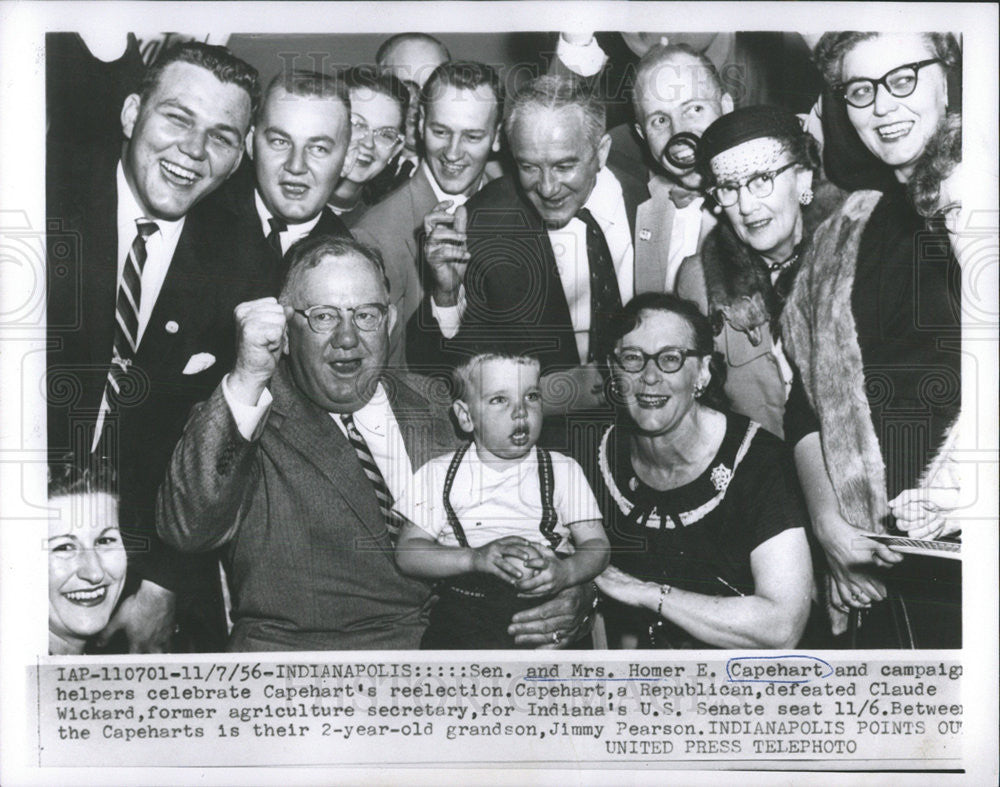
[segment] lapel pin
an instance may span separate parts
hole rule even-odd
[[[176,334],[179,330],[179,325],[176,321],[170,320],[165,325],[165,329],[167,333],[172,334]]]
[[[643,241],[648,241],[651,237],[651,231],[646,228],[642,228],[639,233],[639,239]]]

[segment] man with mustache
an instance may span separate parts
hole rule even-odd
[[[125,98],[120,115],[123,138],[103,148],[79,151],[48,172],[48,443],[51,454],[72,453],[83,464],[87,453],[106,458],[117,468],[122,528],[130,552],[129,577],[122,602],[104,633],[104,639],[123,629],[133,653],[208,647],[223,624],[221,612],[206,613],[203,600],[219,581],[213,562],[196,560],[167,548],[156,536],[153,513],[156,490],[191,405],[213,389],[232,354],[234,304],[267,290],[252,270],[224,257],[197,204],[236,171],[260,92],[257,71],[224,48],[191,41],[167,51],[147,71],[138,90]],[[172,644],[175,614],[182,628]]]

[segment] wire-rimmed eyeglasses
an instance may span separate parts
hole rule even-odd
[[[388,148],[395,144],[401,137],[400,131],[396,127],[390,126],[386,126],[372,129],[366,120],[357,115],[351,115],[350,119],[352,131],[352,136],[361,139],[365,138],[371,130],[374,142],[381,147]]]
[[[798,162],[792,161],[774,170],[760,172],[741,182],[732,181],[720,183],[707,190],[721,207],[730,207],[738,203],[740,190],[745,186],[751,195],[757,198],[765,198],[772,194],[774,187],[774,181],[777,176],[797,164]]]
[[[878,79],[864,78],[856,78],[837,85],[836,89],[848,104],[856,108],[864,108],[874,104],[879,84],[884,85],[891,95],[898,98],[903,98],[912,94],[917,87],[919,70],[927,66],[941,62],[939,57],[902,65],[891,70]]]
[[[343,322],[343,312],[350,312],[352,323],[358,331],[369,332],[377,330],[383,323],[388,312],[388,306],[379,303],[361,304],[352,308],[342,308],[326,305],[315,305],[305,309],[295,309],[294,312],[302,315],[307,319],[310,329],[316,333],[323,334],[330,333],[339,328]]]

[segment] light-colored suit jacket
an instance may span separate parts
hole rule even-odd
[[[390,297],[398,312],[397,322],[390,336],[389,367],[402,368],[405,363],[405,325],[419,306],[423,297],[423,290],[419,268],[424,218],[438,202],[424,170],[421,166],[413,176],[379,203],[368,210],[352,231],[356,239],[378,248],[382,253],[390,286]]]
[[[227,570],[232,592],[233,632],[227,649],[235,651],[281,650],[418,649],[431,594],[428,585],[402,575],[396,568],[391,544],[373,489],[348,441],[328,413],[303,396],[283,363],[270,384],[274,403],[250,442],[241,437],[220,388],[194,409],[173,457],[158,499],[158,529],[165,541],[184,551],[202,551],[225,545]],[[443,402],[434,401],[428,380],[412,375],[384,375],[383,380],[413,468],[459,444]]]
[[[673,270],[669,269],[670,246],[671,234],[676,208],[670,197],[670,184],[664,176],[654,175],[648,182],[650,198],[638,206],[636,217],[635,248],[635,291],[637,295],[646,292],[674,292],[676,277],[680,266],[679,262]],[[702,211],[699,247],[716,223],[716,219],[707,211]]]

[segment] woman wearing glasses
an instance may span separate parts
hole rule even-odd
[[[790,395],[785,424],[809,507],[813,527],[829,566],[828,603],[834,634],[847,633],[844,644],[853,647],[958,647],[961,643],[960,562],[903,555],[866,536],[906,529],[894,519],[926,483],[960,407],[960,274],[944,233],[927,230],[905,190],[930,141],[945,122],[949,98],[949,71],[957,71],[961,55],[953,36],[940,34],[883,34],[846,32],[824,34],[813,54],[862,144],[892,171],[895,183],[883,192],[857,191],[817,232],[781,321],[785,348],[800,373]],[[948,515],[929,517],[937,524],[920,532],[927,539],[942,535]]]
[[[616,317],[611,337],[615,346],[609,360],[619,418],[602,434],[594,486],[612,543],[612,564],[596,581],[601,591],[611,600],[605,614],[611,647],[740,648],[787,648],[799,643],[810,611],[812,568],[804,527],[807,520],[790,457],[780,441],[746,417],[722,412],[721,382],[714,359],[712,326],[695,304],[670,294],[647,293],[634,298]]]
[[[339,181],[329,201],[329,206],[349,226],[353,226],[370,206],[386,194],[375,190],[374,183],[376,178],[399,153],[404,145],[404,124],[409,98],[408,88],[396,77],[386,73],[380,74],[370,67],[358,66],[343,71],[343,80],[348,88],[351,102],[351,154],[356,155],[353,165]]]
[[[781,350],[777,322],[814,228],[838,206],[843,194],[830,184],[818,181],[818,144],[801,126],[795,115],[778,107],[760,105],[743,108],[720,117],[704,132],[698,147],[698,160],[711,194],[726,216],[707,237],[699,254],[685,260],[677,277],[677,294],[696,302],[711,319],[716,332],[715,347],[727,361],[726,392],[735,411],[747,415],[778,436],[783,436],[783,413],[793,374]]]

